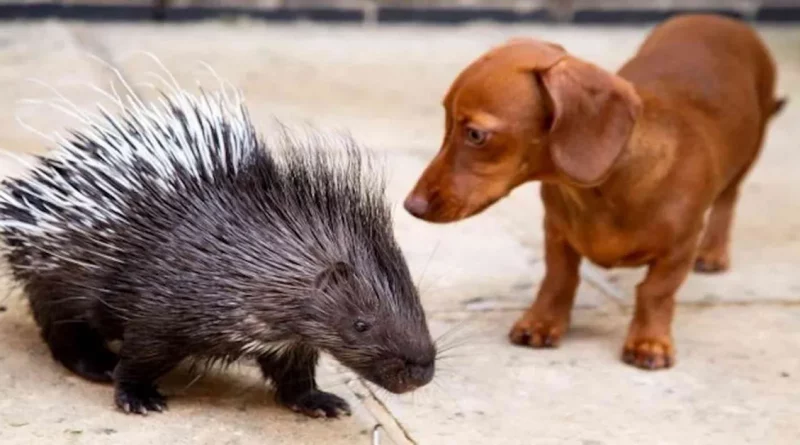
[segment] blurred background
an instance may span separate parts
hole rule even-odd
[[[69,103],[90,110],[109,101],[96,89],[123,91],[122,79],[145,99],[171,75],[185,88],[227,86],[241,90],[256,127],[264,132],[273,117],[329,129],[344,129],[385,159],[398,237],[420,289],[434,335],[449,331],[450,357],[438,363],[435,382],[417,393],[399,398],[373,389],[332,361],[325,360],[319,381],[322,388],[345,397],[355,409],[351,418],[330,422],[302,418],[276,405],[255,369],[247,363],[198,378],[179,369],[162,384],[171,401],[170,412],[140,420],[114,411],[110,387],[79,381],[50,359],[20,292],[0,277],[0,445],[305,444],[394,444],[713,445],[800,444],[800,174],[800,0],[331,0],[66,0],[62,1],[0,0],[0,178],[22,172],[27,156],[49,152],[54,135],[81,124],[62,108]],[[618,359],[642,270],[601,270],[585,263],[571,329],[559,349],[539,351],[511,346],[507,339],[508,328],[530,304],[543,276],[541,210],[537,184],[528,184],[477,217],[446,226],[423,223],[408,216],[399,204],[441,143],[443,127],[442,97],[457,73],[488,48],[514,36],[531,36],[559,43],[573,54],[613,71],[631,56],[654,25],[674,15],[695,12],[722,14],[749,22],[763,37],[778,64],[778,94],[789,96],[789,103],[771,125],[762,156],[743,187],[733,237],[733,269],[720,276],[691,275],[680,291],[674,328],[678,352],[677,367],[654,374],[633,369]]]
[[[408,22],[457,23],[475,20],[490,20],[502,22],[533,21],[545,21],[579,23],[631,23],[662,20],[671,14],[693,11],[715,12],[743,18],[777,22],[798,21],[800,17],[798,0],[562,0],[282,0],[58,0],[48,1],[28,0],[16,1],[2,0],[2,16],[6,18],[79,17],[86,19],[108,20],[112,19],[129,20],[167,19],[184,20],[235,15],[244,15],[266,19],[300,19],[376,23]]]

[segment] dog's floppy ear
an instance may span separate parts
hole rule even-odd
[[[487,56],[491,57],[492,53],[496,51],[501,51],[506,53],[516,61],[516,64],[525,69],[532,70],[544,70],[549,68],[567,56],[565,49],[561,45],[531,38],[513,38],[508,40],[505,44],[489,52]]]
[[[552,102],[552,125],[550,129],[550,153],[554,163],[560,172],[576,183],[587,186],[595,185],[603,180],[622,151],[632,132],[635,121],[641,109],[641,100],[630,83],[592,64],[570,57],[565,57],[546,69],[533,69],[539,75]]]

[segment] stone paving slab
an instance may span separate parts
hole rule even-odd
[[[800,435],[800,385],[800,358],[794,353],[800,346],[800,308],[776,305],[765,307],[730,306],[678,309],[674,330],[678,352],[677,367],[665,372],[648,372],[626,366],[618,358],[630,315],[597,311],[576,311],[572,327],[558,349],[535,350],[509,345],[505,333],[517,315],[510,312],[436,314],[432,324],[439,332],[457,327],[451,343],[463,345],[452,349],[453,358],[440,359],[438,383],[417,393],[414,399],[399,401],[386,396],[385,403],[416,441],[426,444],[541,444],[545,445],[712,444],[793,444]],[[463,326],[482,326],[472,330]]]

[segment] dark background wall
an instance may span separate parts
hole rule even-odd
[[[771,22],[800,22],[800,0],[586,0],[53,0],[49,1],[21,0],[0,0],[0,19],[46,18],[51,17],[103,20],[190,20],[242,15],[271,20],[309,20],[381,23],[415,22],[430,23],[460,23],[477,20],[508,22],[526,22],[604,23],[608,24],[656,22],[678,13],[694,11],[714,12],[751,20]]]

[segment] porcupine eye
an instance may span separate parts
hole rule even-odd
[[[369,329],[369,325],[365,322],[361,320],[357,320],[354,324],[354,328],[357,332],[362,333],[368,330]]]

